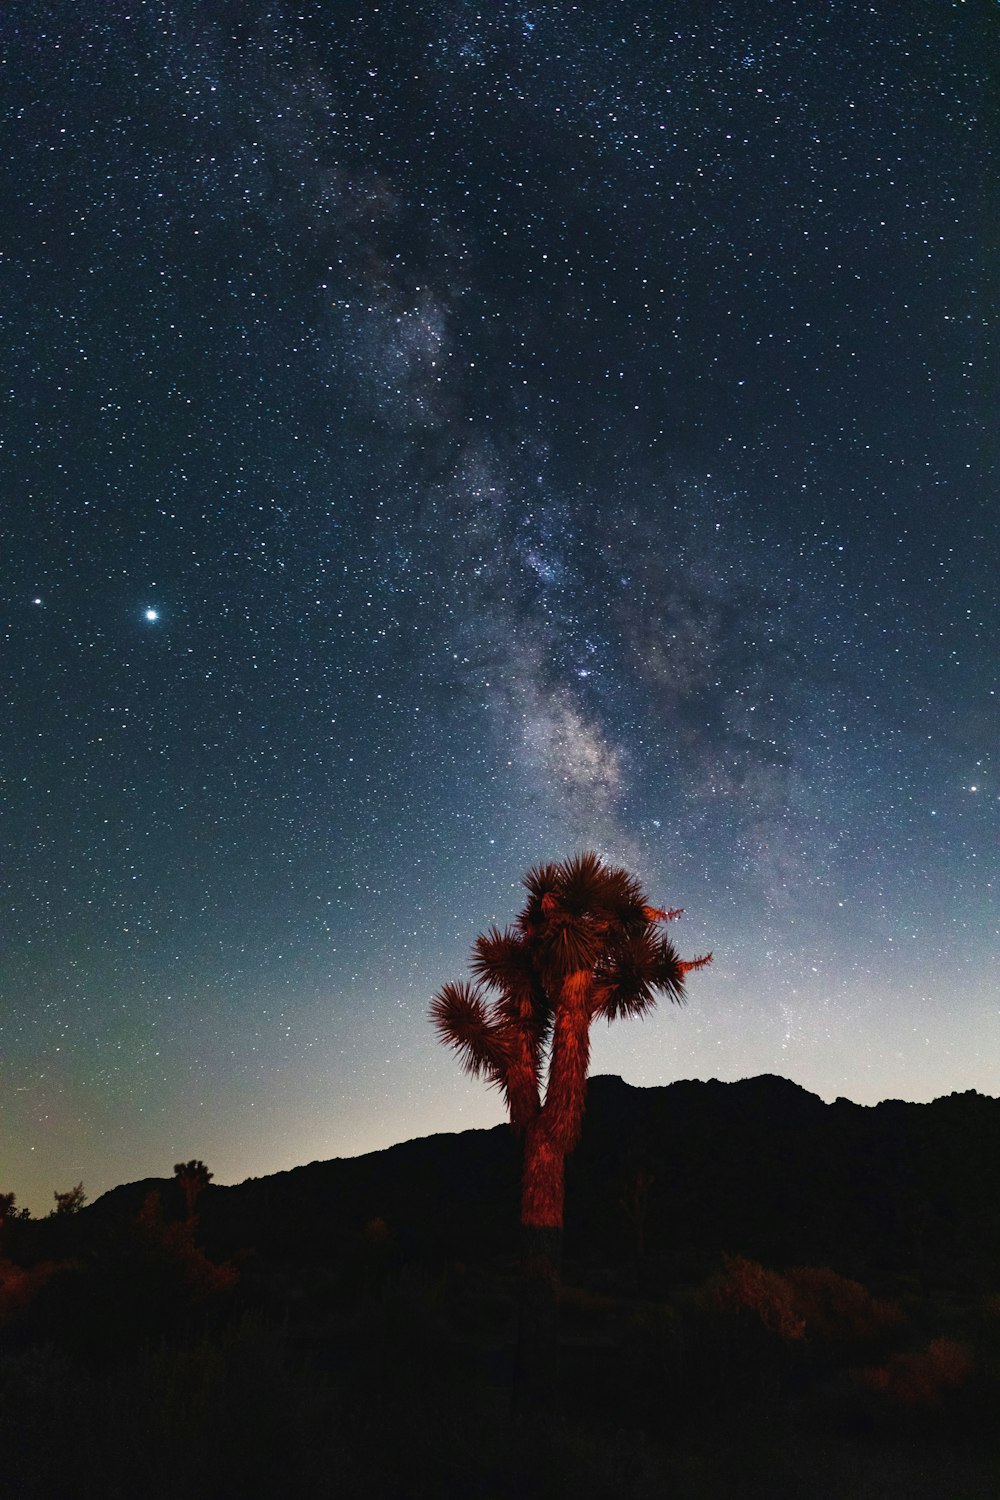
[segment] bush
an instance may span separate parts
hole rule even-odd
[[[973,1369],[973,1361],[967,1348],[953,1339],[936,1338],[923,1350],[896,1354],[885,1364],[866,1368],[855,1373],[858,1382],[870,1389],[884,1394],[894,1406],[915,1408],[931,1408],[939,1405],[944,1392],[960,1387],[968,1381]]]

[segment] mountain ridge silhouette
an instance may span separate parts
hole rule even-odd
[[[613,1074],[590,1079],[583,1137],[567,1168],[566,1256],[582,1266],[621,1266],[635,1253],[635,1191],[640,1183],[643,1253],[657,1278],[698,1277],[728,1252],[772,1264],[829,1264],[843,1274],[879,1281],[912,1271],[943,1285],[992,1287],[1000,1259],[1000,1213],[992,1190],[1000,1174],[1000,1101],[972,1090],[921,1104],[889,1099],[867,1107],[840,1097],[831,1104],[781,1075],[766,1074],[733,1082],[686,1080],[649,1088],[632,1085]],[[368,1225],[378,1220],[404,1259],[471,1262],[516,1256],[520,1158],[517,1138],[504,1125],[420,1137],[360,1156],[316,1161],[233,1185],[210,1184],[199,1201],[202,1239],[215,1257],[251,1250],[283,1261],[327,1261],[354,1252]],[[159,1190],[166,1203],[177,1189],[170,1179],[148,1179],[111,1189],[82,1212],[92,1229],[138,1211],[146,1194]]]

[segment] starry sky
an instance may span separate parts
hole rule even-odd
[[[3,680],[0,969],[0,1185],[39,1212],[80,1178],[90,1195],[199,1155],[223,1182],[502,1119],[500,1099],[462,1076],[426,1019],[433,991],[464,972],[475,933],[515,915],[527,866],[590,847],[635,869],[655,903],[686,908],[673,934],[684,956],[715,950],[714,968],[690,978],[690,1004],[596,1033],[593,1068],[644,1085],[779,1072],[824,1097],[929,1099],[959,1089],[999,1094],[997,771],[1000,526],[995,498],[997,185],[989,170],[989,62],[998,11],[963,0],[901,5],[779,0],[511,4],[442,0],[293,4],[253,0],[11,0],[0,13],[7,105],[0,175],[4,373],[0,499]]]

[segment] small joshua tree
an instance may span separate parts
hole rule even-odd
[[[431,1017],[442,1039],[456,1050],[467,1072],[484,1077],[502,1092],[514,1131],[523,1137],[521,1220],[526,1273],[520,1337],[522,1373],[539,1396],[550,1383],[545,1352],[554,1344],[556,1283],[563,1218],[565,1159],[579,1140],[584,1110],[591,1026],[595,1019],[641,1016],[654,1007],[659,993],[679,1004],[684,1000],[684,974],[711,962],[711,955],[683,962],[660,927],[681,914],[650,906],[638,881],[623,868],[607,864],[592,852],[535,868],[523,879],[529,895],[515,923],[502,931],[494,927],[472,945],[473,983],[447,983],[433,1000]]]
[[[175,1177],[183,1193],[186,1209],[186,1215],[189,1220],[194,1219],[197,1200],[214,1176],[200,1159],[193,1159],[185,1163],[177,1163],[174,1167]]]

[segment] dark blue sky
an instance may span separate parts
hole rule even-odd
[[[996,180],[988,174],[988,67],[997,11],[971,4],[365,5],[26,3],[0,17],[7,77],[2,290],[8,397],[3,422],[3,892],[0,1078],[4,1181],[38,1211],[81,1176],[90,1193],[200,1155],[223,1181],[500,1118],[500,1101],[463,1080],[427,1025],[427,1003],[486,923],[514,915],[526,866],[591,846],[634,867],[656,901],[685,907],[681,951],[716,950],[715,968],[691,981],[689,1007],[601,1035],[594,1066],[640,1083],[780,1071],[829,1099],[998,1091],[996,349]]]

